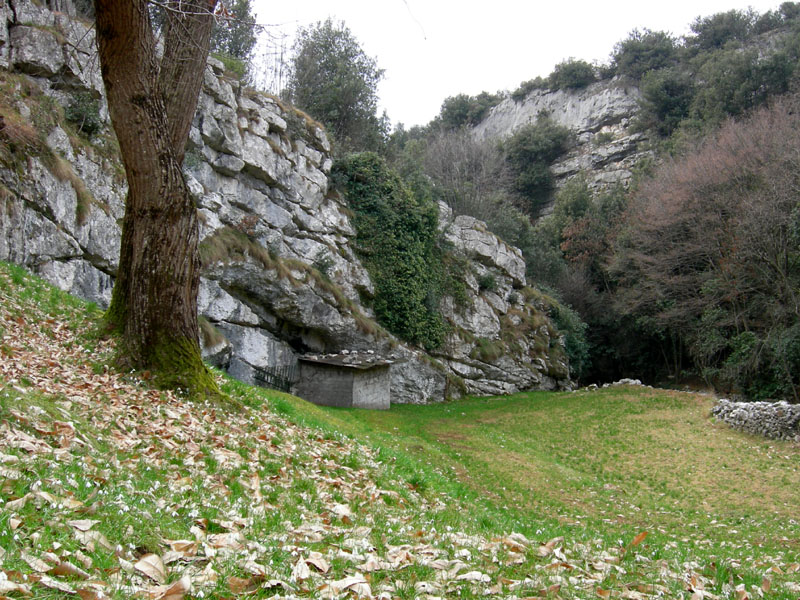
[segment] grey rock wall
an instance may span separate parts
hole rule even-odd
[[[527,302],[519,291],[524,285],[525,266],[519,251],[487,232],[483,223],[463,216],[453,219],[443,207],[441,225],[444,236],[471,266],[464,273],[469,298],[461,304],[445,297],[442,308],[454,331],[444,348],[431,355],[405,345],[375,324],[369,303],[375,288],[353,249],[354,232],[344,200],[329,189],[330,146],[324,130],[309,117],[269,96],[241,87],[237,80],[226,75],[223,64],[210,58],[187,150],[185,174],[200,211],[201,254],[205,265],[198,298],[199,312],[217,332],[205,345],[205,357],[241,380],[254,382],[256,369],[293,365],[301,353],[369,350],[403,359],[392,370],[392,401],[426,403],[465,393],[504,393],[527,389],[570,385],[562,344],[541,308]],[[43,133],[48,151],[8,154],[0,166],[0,258],[25,265],[63,289],[107,306],[116,272],[126,185],[110,128],[90,142],[58,125]],[[91,27],[62,13],[56,14],[28,0],[0,4],[0,50],[8,81],[20,89],[13,119],[24,121],[53,101],[66,107],[77,92],[90,93],[100,100],[101,117],[107,121]],[[508,344],[509,327],[535,322]],[[481,290],[480,278],[491,274],[495,286]],[[484,350],[493,344],[505,348],[502,355]],[[37,93],[26,96],[20,92],[26,85]]]
[[[604,189],[619,183],[626,184],[632,176],[632,169],[638,161],[650,154],[645,134],[632,130],[632,121],[639,110],[640,90],[625,77],[616,77],[610,80],[597,82],[581,90],[533,90],[520,103],[508,97],[490,111],[487,117],[473,129],[474,135],[481,140],[503,139],[527,124],[534,123],[545,115],[574,133],[576,144],[568,153],[553,165],[552,169],[560,184],[580,173],[586,174],[591,188]]]

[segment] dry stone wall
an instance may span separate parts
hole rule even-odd
[[[778,402],[738,402],[720,398],[712,409],[712,415],[718,419],[739,430],[771,439],[791,440],[800,442],[800,405],[792,405],[784,401]]]

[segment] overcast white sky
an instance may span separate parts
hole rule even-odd
[[[733,9],[753,8],[760,13],[777,8],[782,0],[679,0],[652,2],[647,0],[615,0],[597,1],[555,0],[547,2],[514,0],[299,0],[291,2],[251,0],[259,23],[275,25],[270,31],[281,30],[291,35],[300,26],[306,26],[330,17],[345,22],[368,55],[374,57],[386,73],[379,89],[381,108],[385,108],[393,124],[424,125],[437,115],[444,99],[460,93],[474,95],[482,91],[515,90],[522,81],[549,74],[556,64],[569,57],[605,63],[615,43],[635,28],[668,31],[679,36],[688,32],[688,26],[695,18]]]

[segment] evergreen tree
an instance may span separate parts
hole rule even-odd
[[[257,40],[258,27],[252,14],[250,0],[228,0],[223,3],[225,6],[225,16],[217,21],[212,32],[210,47],[211,52],[224,54],[230,57],[244,61],[248,60]]]
[[[377,67],[376,60],[366,55],[356,39],[344,23],[335,23],[330,19],[300,30],[295,43],[288,86],[284,94],[289,101],[323,123],[335,140],[339,152],[382,149],[388,132],[388,119],[385,114],[381,117],[377,116],[377,87],[384,74],[383,70]]]

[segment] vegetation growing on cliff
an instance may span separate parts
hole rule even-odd
[[[466,94],[460,94],[444,99],[437,120],[445,130],[456,130],[465,126],[475,126],[485,118],[491,108],[500,103],[504,97],[500,94],[490,94],[484,91],[476,96],[470,96]]]
[[[227,70],[235,74],[239,79],[248,79],[254,68],[252,64],[252,55],[257,39],[263,28],[257,25],[253,14],[250,0],[221,0],[225,10],[215,22],[210,41],[210,53],[225,64]]]
[[[549,198],[554,188],[554,179],[550,167],[556,160],[566,152],[571,138],[570,131],[566,128],[555,123],[550,118],[540,118],[535,123],[519,128],[502,144],[503,151],[512,182],[512,189],[525,201],[528,214],[535,217],[539,215],[541,207]]]
[[[385,72],[378,67],[375,59],[366,55],[347,26],[328,19],[298,31],[290,66],[290,72],[288,84],[282,95],[288,100],[323,123],[334,140],[336,153],[343,154],[355,151],[374,151],[382,148],[388,128],[387,116],[377,116],[377,87]]]
[[[429,349],[437,348],[442,342],[446,328],[439,309],[439,302],[447,275],[434,265],[442,265],[442,252],[438,244],[438,209],[428,197],[417,197],[403,183],[398,175],[389,169],[384,160],[372,153],[363,153],[350,156],[335,165],[334,176],[354,214],[353,222],[357,232],[357,248],[375,284],[374,310],[380,323],[400,338]]]
[[[615,46],[609,67],[597,67],[566,60],[550,76],[530,81],[511,96],[520,101],[532,89],[572,89],[595,78],[623,75],[639,83],[643,98],[636,126],[649,134],[660,160],[667,160],[672,167],[638,166],[631,189],[592,190],[579,176],[553,194],[549,165],[566,147],[568,136],[544,119],[515,133],[501,147],[476,141],[468,132],[442,127],[453,108],[479,109],[477,101],[445,104],[441,117],[424,128],[397,131],[390,147],[393,164],[412,182],[428,178],[434,194],[455,210],[484,219],[491,230],[524,252],[529,280],[548,287],[580,316],[575,325],[587,323],[585,345],[572,346],[573,355],[588,354],[586,380],[613,380],[625,375],[653,380],[694,374],[725,391],[749,396],[797,399],[797,341],[793,299],[779,290],[792,289],[796,266],[794,255],[799,241],[792,237],[797,202],[794,157],[794,100],[782,107],[775,100],[797,87],[800,53],[800,4],[788,2],[765,14],[735,10],[697,19],[682,40],[660,31],[635,31]],[[554,201],[552,216],[536,221],[542,201]],[[727,237],[712,251],[713,232],[724,224]],[[776,234],[756,233],[755,222],[770,223]],[[706,253],[694,262],[678,261],[695,250]],[[773,130],[773,144],[754,130]],[[778,291],[769,295],[757,291],[771,287]],[[715,216],[705,223],[702,211]],[[678,233],[666,224],[685,227]],[[728,140],[722,149],[718,135]],[[756,265],[756,251],[764,264]],[[466,126],[470,119],[455,120]]]

